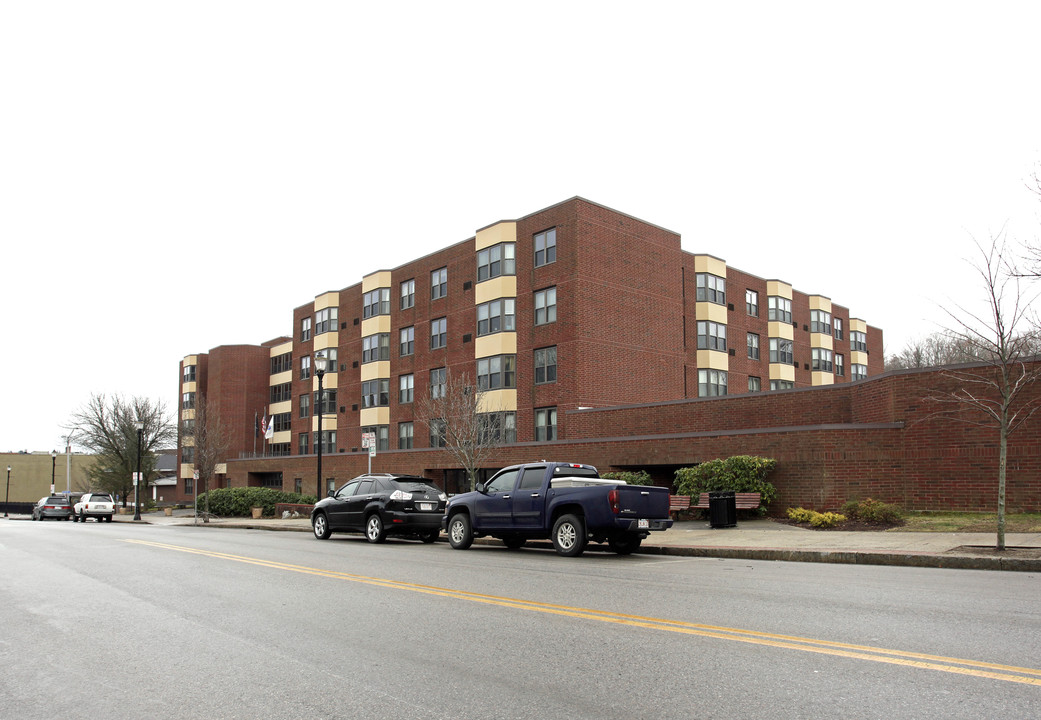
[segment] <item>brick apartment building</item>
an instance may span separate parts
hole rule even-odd
[[[209,397],[232,435],[231,451],[219,482],[233,486],[264,485],[315,493],[318,413],[322,411],[323,494],[366,469],[370,461],[361,434],[374,433],[378,447],[372,470],[422,473],[454,492],[461,474],[419,413],[420,399],[443,390],[446,377],[468,375],[484,388],[496,413],[488,420],[505,442],[494,465],[545,457],[591,462],[602,469],[646,467],[665,485],[675,468],[726,454],[763,451],[781,459],[803,440],[804,428],[821,426],[828,443],[861,442],[862,436],[837,434],[853,428],[868,432],[853,416],[864,379],[884,384],[882,332],[824,295],[801,292],[782,280],[766,279],[729,266],[720,257],[681,250],[680,235],[581,198],[574,198],[518,219],[498,222],[478,230],[475,236],[390,270],[375,270],[350,287],[322,293],[294,310],[290,334],[256,346],[223,346],[182,359],[179,376],[181,420],[191,422],[197,398]],[[186,500],[193,494],[192,437],[181,437],[178,493]],[[794,398],[820,421],[780,422]],[[322,398],[317,397],[316,352],[329,357]],[[266,415],[274,425],[272,438],[257,437],[254,418]],[[710,450],[704,438],[719,431],[734,439]],[[804,479],[822,499],[832,493],[815,486],[812,476]],[[760,435],[776,436],[779,446],[757,442]],[[901,423],[891,414],[868,425]]]

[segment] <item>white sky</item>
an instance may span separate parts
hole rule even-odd
[[[985,239],[1005,226],[1014,239],[1034,241],[1041,232],[1041,203],[1023,185],[1041,166],[1041,78],[1037,49],[1041,2],[524,2],[140,2],[34,0],[0,5],[0,310],[2,321],[0,451],[62,449],[63,424],[94,393],[148,396],[176,408],[179,359],[224,344],[257,343],[292,332],[292,309],[320,295],[474,235],[475,229],[579,195],[682,234],[684,249],[719,256],[735,267],[829,297],[885,332],[888,353],[947,322],[941,306],[975,303],[971,236]]]

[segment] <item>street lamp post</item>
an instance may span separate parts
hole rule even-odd
[[[9,499],[9,491],[10,481],[11,467],[9,464],[7,467],[7,480],[5,498],[5,508],[4,517],[9,517],[8,511]]]
[[[142,436],[144,425],[140,420],[135,423],[137,438],[137,453],[135,489],[135,508],[134,521],[141,521],[140,508],[141,463],[141,452]]]
[[[327,359],[324,351],[318,351],[315,355],[315,361],[316,373],[318,381],[318,402],[316,403],[318,412],[317,423],[317,467],[316,490],[316,499],[320,501],[323,497],[322,490],[322,455],[323,437],[322,432],[323,410],[323,378],[326,371]]]
[[[50,493],[53,495],[55,492],[55,468],[57,452],[56,450],[51,450],[52,464],[52,477],[50,487]]]

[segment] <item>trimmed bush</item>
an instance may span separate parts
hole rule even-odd
[[[810,522],[813,527],[824,528],[831,528],[846,521],[846,517],[844,515],[831,512],[821,513],[814,512]]]
[[[701,493],[717,491],[752,492],[760,493],[762,503],[757,513],[765,514],[769,505],[776,497],[776,488],[764,478],[776,468],[777,460],[754,456],[733,456],[726,459],[715,459],[696,466],[677,470],[675,484],[679,494],[689,495],[696,499]]]
[[[274,516],[277,503],[313,504],[317,501],[314,496],[285,492],[274,488],[248,487],[246,488],[219,488],[200,495],[198,499],[198,507],[204,509],[207,496],[209,497],[209,512],[220,517],[247,517],[251,515],[251,507],[263,507],[263,516]]]
[[[610,472],[601,474],[601,478],[623,481],[630,485],[648,486],[653,484],[650,474],[645,471],[620,471],[616,472]]]
[[[851,519],[870,524],[887,524],[899,522],[902,518],[902,513],[898,506],[869,498],[856,501],[848,501],[841,507],[842,513]]]
[[[814,511],[799,507],[797,508],[789,508],[787,511],[788,518],[795,522],[802,523],[810,523],[814,515],[819,514]]]

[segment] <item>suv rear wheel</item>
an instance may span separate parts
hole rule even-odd
[[[370,543],[380,543],[384,541],[386,537],[386,532],[381,518],[378,512],[369,516],[366,522],[365,536]]]

